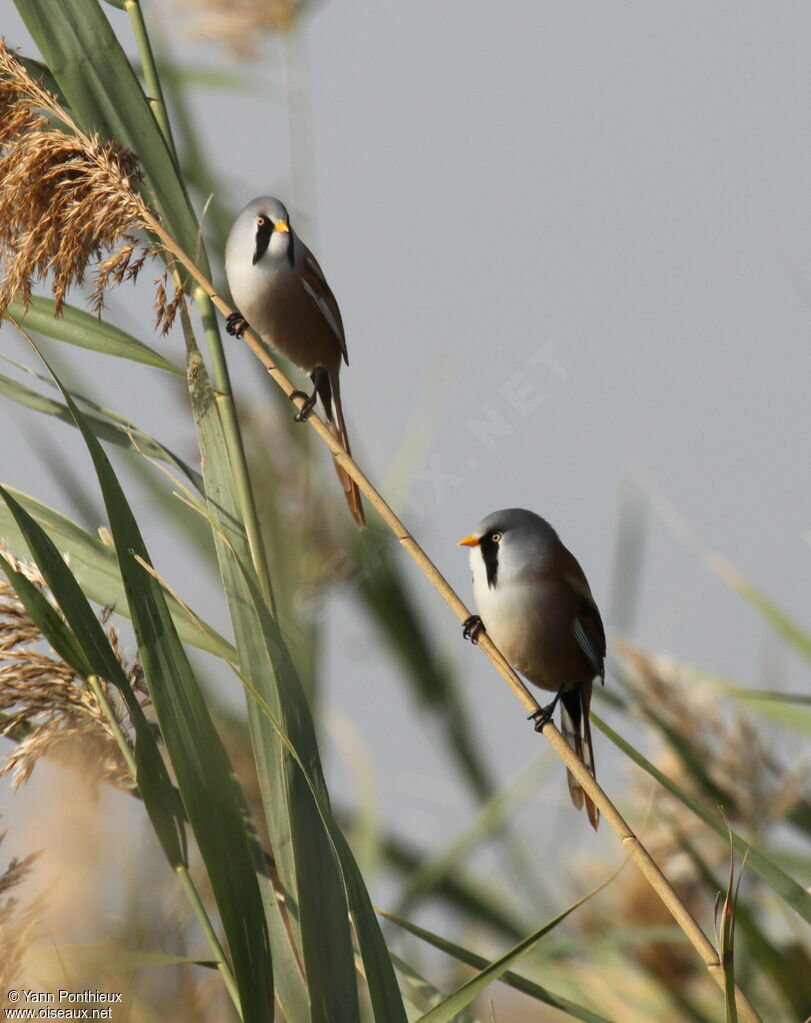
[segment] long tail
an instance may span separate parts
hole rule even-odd
[[[561,732],[568,745],[585,766],[591,775],[596,778],[589,715],[592,687],[592,681],[578,685],[561,696]],[[600,817],[597,807],[571,773],[567,771],[568,788],[574,806],[581,810],[585,807],[591,825],[596,831]]]
[[[336,460],[334,463],[337,475],[344,491],[345,497],[351,513],[359,526],[365,526],[366,520],[360,492],[357,485]],[[329,422],[334,434],[348,454],[351,455],[351,451],[345,422],[343,414],[337,372],[334,377],[330,376],[330,381],[335,413],[335,418],[329,417]]]

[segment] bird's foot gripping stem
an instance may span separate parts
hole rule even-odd
[[[229,335],[241,338],[244,331],[248,324],[244,316],[237,311],[230,314],[226,321],[226,330]]]
[[[330,390],[327,372],[323,367],[317,367],[311,374],[313,389],[311,395],[299,390],[291,391],[290,398],[298,397],[303,399],[303,404],[294,417],[295,422],[303,422],[308,418],[314,407],[322,389],[322,385],[326,383],[326,395],[324,403],[328,418],[330,418],[329,407],[329,398]]]
[[[317,393],[308,394],[300,390],[294,390],[289,395],[290,399],[299,398],[303,399],[303,403],[299,410],[295,413],[294,418],[295,422],[304,422],[309,416],[317,401]]]
[[[483,623],[479,615],[470,615],[462,624],[463,638],[471,641],[475,646],[478,642],[480,634],[485,631]]]
[[[529,720],[533,720],[535,731],[542,732],[545,725],[552,721],[554,711],[563,691],[561,688],[555,696],[551,703],[535,712],[529,716]]]

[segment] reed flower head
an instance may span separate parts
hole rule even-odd
[[[730,823],[743,825],[756,831],[785,817],[802,796],[808,770],[806,764],[799,763],[789,770],[782,765],[748,716],[739,712],[727,712],[717,694],[705,684],[697,684],[695,675],[666,657],[651,657],[626,642],[616,644],[625,664],[627,682],[632,692],[634,707],[671,740],[658,759],[658,765],[678,785],[713,809],[720,804]],[[676,799],[664,794],[662,798],[668,805]]]
[[[667,777],[719,818],[722,811],[735,830],[762,835],[785,819],[803,795],[807,770],[803,764],[788,770],[772,752],[747,716],[729,710],[708,685],[698,685],[686,670],[667,657],[652,657],[625,641],[615,640],[634,709],[667,741],[650,759]],[[651,810],[638,830],[639,838],[676,889],[682,902],[697,919],[710,915],[715,897],[726,881],[730,856],[729,842],[713,832],[677,798],[659,786],[654,787],[655,801],[651,806],[651,781],[646,775],[637,777],[630,791],[630,803]],[[672,927],[672,918],[639,872],[627,870],[615,881],[599,909],[592,909],[583,915],[587,928],[597,930],[619,920],[632,927]],[[666,939],[651,939],[633,949],[632,956],[650,974],[674,989],[703,973],[689,947]],[[590,874],[602,868],[602,863],[592,864]]]
[[[3,995],[19,981],[23,955],[28,946],[32,935],[36,927],[39,908],[38,902],[21,909],[17,898],[9,893],[24,881],[39,853],[34,853],[22,859],[12,858],[7,867],[0,875],[0,991]],[[0,835],[0,843],[4,836]]]
[[[83,766],[92,764],[95,778],[117,785],[130,784],[131,780],[104,708],[92,688],[55,654],[43,651],[43,637],[7,581],[0,577],[0,735],[14,738],[18,742],[0,766],[0,776],[11,772],[15,789],[27,780],[39,759],[44,756],[71,763],[80,758]],[[114,650],[139,699],[146,706],[148,699],[140,663],[126,661],[120,646],[117,632],[107,624],[111,610],[106,608],[100,615]],[[120,731],[126,736],[128,731],[126,720],[116,689],[103,680],[98,681],[106,702],[114,711]],[[9,562],[28,577],[53,604],[47,587],[35,567],[16,561],[6,549],[0,547]]]
[[[157,251],[133,233],[141,230],[149,211],[137,187],[141,177],[136,154],[116,144],[82,132],[53,95],[41,85],[0,39],[0,262],[4,271],[0,285],[0,310],[17,295],[27,306],[35,279],[49,277],[55,302],[55,314],[59,316],[69,287],[84,282],[90,265],[96,268],[91,300],[94,310],[100,311],[107,288],[136,277],[149,253]],[[156,304],[158,324],[166,333],[178,306],[161,290]]]
[[[175,0],[174,7],[191,19],[191,35],[195,38],[222,44],[234,56],[241,59],[256,59],[259,51],[258,43],[266,34],[285,33],[291,29],[309,0],[232,0],[226,7],[217,0]]]

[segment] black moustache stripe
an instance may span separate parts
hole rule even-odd
[[[480,548],[486,569],[488,588],[495,588],[498,574],[498,544],[491,539],[491,535],[489,533],[480,540]]]
[[[261,259],[267,249],[273,229],[273,225],[268,218],[265,218],[265,223],[257,228],[256,235],[256,246],[254,255],[252,260],[253,266]]]

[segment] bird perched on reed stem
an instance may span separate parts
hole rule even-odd
[[[351,454],[342,406],[339,379],[342,360],[348,364],[346,341],[338,304],[315,257],[292,228],[287,210],[278,199],[266,196],[254,199],[245,206],[230,229],[225,252],[225,270],[232,296],[239,311],[228,318],[228,333],[240,336],[247,323],[269,345],[311,376],[313,393],[294,392],[305,401],[295,418],[300,421],[307,417],[319,397],[328,423],[347,454]],[[359,526],[366,523],[358,486],[336,461],[335,467],[351,512]]]
[[[600,614],[582,569],[548,522],[531,511],[514,508],[498,511],[486,517],[460,544],[469,548],[475,600],[479,614],[466,619],[463,634],[474,641],[483,627],[510,664],[533,684],[556,694],[551,703],[533,716],[539,731],[551,719],[556,704],[561,703],[561,731],[566,741],[594,778],[595,772],[589,713],[594,678],[604,681],[605,635]],[[567,772],[569,791],[575,807],[586,810],[592,827],[598,828],[599,810],[571,773]]]

